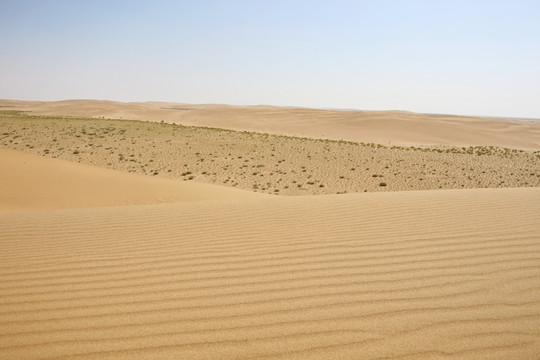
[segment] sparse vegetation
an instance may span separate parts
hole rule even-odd
[[[406,147],[272,135],[228,130],[126,120],[54,117],[50,116],[38,116],[11,110],[0,111],[0,124],[2,131],[0,146],[110,168],[149,175],[205,182],[284,195],[327,194],[378,191],[390,184],[393,191],[419,189],[441,189],[475,187],[497,187],[540,186],[540,151],[533,152],[489,146],[459,147]],[[44,123],[53,136],[43,136]]]

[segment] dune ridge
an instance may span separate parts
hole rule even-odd
[[[364,142],[371,142],[394,145],[415,145],[496,146],[532,150],[540,150],[540,121],[531,121],[482,117],[446,115],[418,114],[405,111],[352,111],[266,106],[240,106],[205,104],[193,104],[158,102],[139,102],[127,103],[99,100],[69,100],[49,102],[35,101],[0,100],[0,107],[7,109],[30,111],[35,114],[91,117],[102,118],[118,118],[151,121],[161,121],[186,125],[206,126],[244,131],[251,131],[295,136]]]
[[[540,188],[450,190],[295,197],[281,197],[236,201],[200,202],[44,211],[0,214],[2,252],[0,256],[0,358],[8,359],[257,358],[389,358],[420,359],[443,358],[475,359],[482,358],[534,359],[540,352],[540,224],[537,219],[540,208]]]

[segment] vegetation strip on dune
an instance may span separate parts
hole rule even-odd
[[[78,118],[51,116],[36,116],[18,111],[0,110],[0,145],[11,149],[28,151],[42,155],[119,170],[149,175],[211,183],[268,193],[290,195],[327,194],[361,192],[467,188],[532,187],[540,186],[540,150],[535,152],[488,146],[466,147],[403,147],[330,140],[303,138],[219,129],[129,120]]]

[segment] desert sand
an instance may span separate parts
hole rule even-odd
[[[0,149],[0,212],[7,212],[37,210],[45,210],[103,206],[115,206],[170,202],[260,198],[263,194],[192,182],[183,183],[163,178],[155,178],[122,172],[55,159],[42,157],[27,153],[4,149]]]
[[[540,352],[540,190],[532,189],[451,190],[296,197],[274,197],[270,199],[218,202],[202,202],[28,212],[1,214],[2,242],[0,285],[0,357],[4,359],[263,358],[378,358],[535,359]]]
[[[109,101],[87,100],[70,100],[53,102],[0,100],[0,108],[27,111],[40,115],[56,115],[86,117],[142,120],[211,127],[304,137],[378,143],[388,145],[444,145],[467,146],[496,146],[532,150],[540,150],[540,121],[519,121],[508,119],[463,116],[419,114],[403,111],[349,111],[267,106],[235,106],[211,104],[192,104],[153,102],[126,103]]]
[[[157,123],[87,119],[108,112],[74,114],[82,118],[3,116],[0,137],[0,359],[255,359],[537,359],[540,355],[540,197],[536,125],[524,123],[499,129],[499,137],[471,137],[471,144],[485,146],[463,149],[459,143],[417,148],[380,146],[374,137],[361,144],[184,127]],[[259,192],[274,192],[301,180],[303,189],[286,196],[271,196]],[[254,175],[273,186],[257,192],[238,189],[251,186]],[[289,112],[291,121],[308,121]],[[23,107],[18,101],[3,105]],[[287,148],[294,155],[283,159]],[[213,139],[215,146],[201,146]],[[280,181],[269,174],[279,172]]]
[[[359,143],[322,139],[303,138],[197,127],[190,127],[163,123],[114,119],[68,118],[57,116],[39,116],[0,110],[0,146],[46,156],[112,169],[152,176],[221,185],[252,191],[284,195],[308,195],[390,191],[448,189],[514,187],[540,187],[540,152],[488,146],[464,147],[387,146],[373,143]]]

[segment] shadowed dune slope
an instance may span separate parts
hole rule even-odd
[[[535,359],[540,353],[540,188],[451,190],[296,197],[273,197],[252,200],[182,203],[10,213],[0,214],[0,359],[179,359],[204,358],[421,359]]]
[[[0,106],[6,109],[31,111],[35,114],[132,119],[136,120],[161,121],[186,125],[193,125],[308,137],[399,145],[454,145],[458,146],[485,145],[536,150],[540,149],[540,121],[518,121],[505,119],[467,116],[439,115],[420,114],[403,111],[350,111],[315,109],[291,107],[257,106],[199,105],[158,102],[142,102],[128,103],[94,100],[69,100],[52,102],[32,101],[0,100]]]
[[[261,194],[208,184],[182,182],[163,178],[156,178],[117,171],[39,156],[23,152],[0,149],[0,212],[71,208],[155,203],[185,201],[261,198]]]

